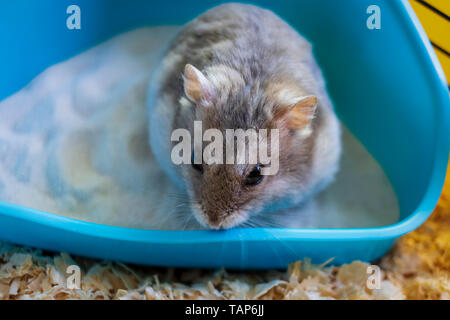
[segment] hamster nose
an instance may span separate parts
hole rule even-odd
[[[213,212],[206,212],[207,219],[209,226],[213,229],[220,229],[221,227],[221,222],[222,222],[218,214],[217,214]]]

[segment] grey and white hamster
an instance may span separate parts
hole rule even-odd
[[[291,210],[268,212],[263,209],[283,199],[289,199],[291,205],[300,207],[331,182],[337,170],[341,151],[340,126],[325,88],[325,83],[313,56],[311,45],[291,27],[272,12],[255,6],[235,3],[221,5],[206,12],[184,26],[167,50],[153,79],[151,125],[158,126],[158,130],[150,128],[151,149],[164,154],[164,161],[170,161],[170,151],[174,144],[170,139],[172,131],[182,127],[194,135],[194,121],[202,121],[203,129],[214,128],[222,132],[228,129],[268,129],[275,128],[279,130],[279,169],[277,174],[261,176],[259,164],[184,164],[172,167],[186,186],[192,213],[198,223],[205,228],[224,229],[240,226],[302,226],[301,214],[293,224]]]

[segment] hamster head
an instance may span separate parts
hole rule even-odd
[[[259,214],[266,205],[287,196],[299,199],[311,189],[311,172],[314,141],[314,120],[317,110],[317,98],[306,94],[292,81],[278,78],[249,75],[226,66],[213,66],[206,69],[203,73],[188,63],[184,72],[184,96],[180,98],[180,109],[173,126],[186,129],[195,138],[195,123],[201,123],[202,141],[197,147],[191,140],[191,163],[180,165],[191,199],[193,213],[197,221],[205,227],[213,229],[225,229],[237,226],[258,226],[264,219],[263,214]],[[236,134],[240,129],[249,134],[240,145]],[[269,163],[261,154],[260,147],[265,142]],[[214,141],[217,148],[212,152],[208,145]],[[256,138],[256,147],[250,137],[252,133]]]

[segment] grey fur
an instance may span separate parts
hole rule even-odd
[[[186,128],[193,133],[193,120],[203,120],[203,129],[214,128],[224,131],[225,129],[280,128],[280,169],[278,175],[265,177],[262,184],[249,187],[244,184],[245,176],[254,167],[234,165],[204,165],[204,171],[201,175],[186,164],[178,167],[180,175],[184,177],[194,204],[192,208],[195,216],[202,225],[212,228],[227,228],[258,219],[258,213],[266,204],[289,196],[293,202],[301,205],[330,182],[337,170],[340,153],[340,128],[325,89],[325,84],[313,56],[310,44],[285,22],[271,12],[254,6],[241,4],[225,4],[212,9],[187,24],[172,43],[162,62],[158,79],[161,83],[156,96],[157,110],[162,111],[171,125],[171,129]],[[282,123],[274,118],[274,113],[284,105],[283,90],[294,91],[297,96],[316,95],[318,100],[316,115],[308,126],[309,134],[302,135],[282,127]],[[214,85],[214,99],[208,103],[187,101],[184,91],[183,72],[187,64],[195,65]],[[181,107],[182,98],[186,107]],[[283,213],[277,212],[274,217]]]

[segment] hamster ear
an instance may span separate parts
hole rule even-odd
[[[188,63],[185,67],[183,79],[184,79],[184,90],[187,97],[193,102],[198,103],[202,101],[211,102],[213,94],[213,89],[212,85],[208,79],[203,75],[203,73],[193,66]]]
[[[287,107],[283,107],[276,110],[274,115],[274,119],[279,119],[283,118],[286,122],[288,128],[294,130],[298,130],[306,127],[311,121],[314,117],[315,112],[317,107],[317,97],[312,95],[298,98],[297,102]]]

